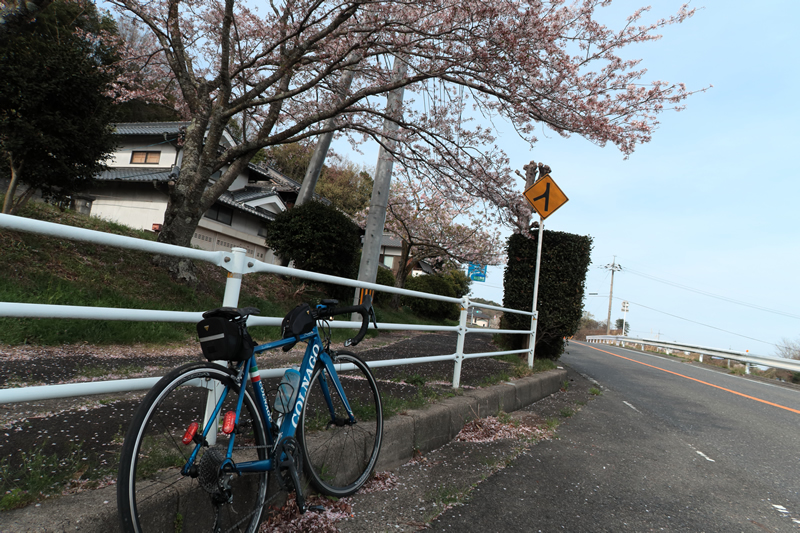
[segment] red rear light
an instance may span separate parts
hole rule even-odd
[[[192,422],[189,426],[184,435],[182,439],[183,444],[190,444],[193,440],[193,439],[196,434],[199,427],[198,422]]]
[[[230,411],[225,414],[222,430],[224,434],[231,434],[234,430],[235,426],[236,412]]]

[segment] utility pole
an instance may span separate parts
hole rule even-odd
[[[379,151],[378,160],[371,199],[366,223],[364,241],[357,280],[371,283],[375,283],[377,274],[381,243],[385,222],[392,175],[394,157],[392,153],[397,145],[396,134],[400,126],[395,120],[402,118],[404,91],[404,85],[388,93],[387,97],[386,116],[384,123],[384,133]],[[406,75],[408,66],[402,57],[395,56],[392,77],[396,82],[402,80]],[[355,289],[354,305],[358,305],[360,289]],[[399,268],[405,268],[404,264]]]
[[[614,275],[615,271],[619,271],[622,270],[622,267],[616,263],[616,257],[615,255],[612,264],[608,264],[600,268],[607,269],[611,271],[611,281],[609,299],[608,313],[607,324],[607,330],[606,335],[610,335],[610,329],[611,314],[613,294],[613,287]]]
[[[295,205],[299,206],[311,200],[316,186],[333,137],[333,129],[336,124],[336,117],[332,117],[325,121],[323,128],[331,130],[324,133],[320,136],[305,174]],[[339,103],[347,97],[353,81],[355,73],[353,69],[348,69],[343,72],[339,82],[339,86],[337,90]],[[346,61],[351,62],[357,62],[361,57],[352,53],[347,57]]]

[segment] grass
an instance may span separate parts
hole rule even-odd
[[[8,458],[3,458],[0,465],[0,512],[20,508],[49,496],[60,494],[76,481],[98,479],[113,473],[114,469],[110,467],[99,467],[93,458],[84,456],[79,444],[72,444],[67,452],[48,454],[41,451],[48,448],[46,441],[43,445],[30,451],[20,451],[21,464],[12,465]]]
[[[575,414],[575,410],[574,410],[570,407],[563,407],[560,412],[560,416],[564,418],[568,418],[574,415]]]
[[[399,413],[414,409],[419,409],[439,400],[464,394],[461,390],[447,389],[423,386],[418,388],[417,393],[413,396],[409,398],[394,397],[389,394],[382,394],[382,402],[384,417],[386,419]]]
[[[595,396],[597,396],[602,395],[602,391],[598,388],[596,387],[592,387],[589,389],[589,393]]]
[[[202,262],[195,262],[198,282],[194,287],[174,282],[165,269],[153,265],[151,254],[118,248],[53,238],[31,233],[0,230],[0,269],[4,274],[0,279],[0,301],[7,302],[198,312],[219,307],[223,299],[226,277],[224,269]],[[174,343],[196,338],[195,325],[180,323],[60,319],[0,318],[3,343],[14,345],[58,345],[85,342],[92,344]],[[259,307],[262,316],[282,316],[302,300],[314,301],[326,295],[301,280],[288,281],[274,275],[259,273],[243,276],[239,306]],[[155,240],[155,234],[57,208],[46,204],[30,202],[20,216],[148,240]],[[407,309],[375,308],[379,322],[457,326],[454,320],[429,320],[416,317]],[[261,342],[280,338],[280,327],[251,327],[252,337]],[[358,330],[332,329],[332,339],[337,345],[354,336]],[[370,329],[367,337],[375,337],[379,333]]]
[[[517,354],[503,354],[505,355],[495,356],[494,359],[511,364],[513,367],[510,374],[504,374],[497,379],[491,378],[487,378],[486,383],[482,383],[483,386],[494,384],[504,381],[508,381],[511,377],[518,378],[526,377],[536,373],[552,370],[557,368],[556,362],[552,360],[542,358],[534,359],[534,365],[532,369],[528,367],[527,358],[523,353],[523,357]]]

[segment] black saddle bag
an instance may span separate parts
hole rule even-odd
[[[217,316],[204,319],[197,324],[197,331],[204,356],[210,361],[220,360],[231,361],[245,361],[250,357],[256,344],[248,333],[243,319],[229,319],[224,317]]]

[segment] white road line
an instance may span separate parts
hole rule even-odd
[[[628,402],[627,401],[623,401],[623,403],[635,411],[641,414],[641,413],[638,409]]]
[[[767,382],[751,379],[745,376],[741,376],[699,366],[690,364],[691,368],[713,373],[717,375],[733,379],[744,380],[752,384],[762,385],[768,387],[778,388],[784,391],[788,391],[796,393],[800,393],[798,390]],[[690,363],[681,361],[675,359],[671,359],[665,354],[657,355],[625,347],[611,346],[606,347],[621,349],[632,353],[662,360],[670,362],[676,365],[685,365]],[[593,346],[588,343],[582,346]]]
[[[712,459],[706,455],[702,452],[698,450],[695,452],[710,462],[714,462],[716,461]]]

